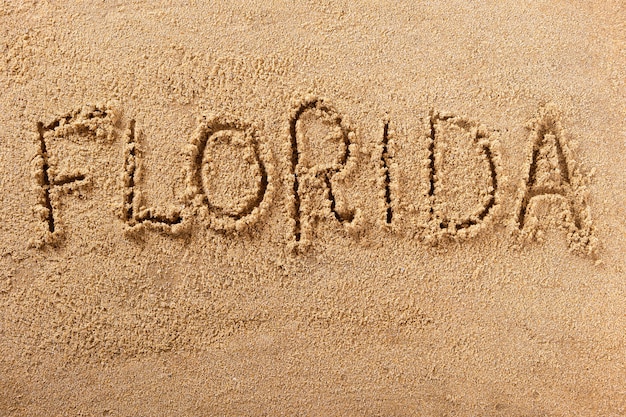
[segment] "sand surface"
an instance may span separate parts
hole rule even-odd
[[[0,1],[0,416],[207,416],[211,415],[498,416],[626,416],[626,7],[622,1],[347,2],[177,1],[49,1]]]

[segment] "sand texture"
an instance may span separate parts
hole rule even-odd
[[[347,2],[313,1],[30,1],[0,1],[0,416],[626,416],[626,4],[622,1]]]

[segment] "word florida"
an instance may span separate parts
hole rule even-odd
[[[235,236],[257,226],[268,214],[279,189],[289,194],[283,200],[288,206],[289,220],[286,227],[292,247],[302,249],[313,240],[320,223],[333,223],[351,233],[357,233],[372,221],[388,231],[407,231],[412,238],[432,243],[447,238],[466,238],[475,235],[496,219],[504,219],[514,233],[528,237],[536,236],[541,227],[537,206],[547,206],[558,212],[558,224],[566,230],[570,249],[591,255],[595,247],[585,182],[571,156],[556,108],[551,105],[541,108],[531,124],[524,170],[518,189],[514,213],[507,216],[495,215],[503,205],[500,187],[500,160],[497,133],[470,119],[431,111],[418,132],[407,137],[396,132],[390,119],[382,122],[378,141],[368,148],[358,144],[356,130],[324,99],[309,96],[292,107],[284,125],[285,159],[288,172],[280,173],[269,145],[261,136],[255,124],[224,114],[206,116],[201,119],[185,151],[186,159],[184,193],[179,204],[168,208],[144,206],[139,186],[140,155],[135,120],[123,120],[114,106],[83,107],[49,123],[37,123],[38,152],[33,159],[32,170],[38,196],[35,212],[42,225],[42,235],[37,245],[56,245],[63,236],[63,201],[76,191],[94,189],[97,166],[70,162],[90,145],[109,146],[122,136],[121,191],[117,212],[130,229],[153,227],[174,234],[190,231],[191,218],[201,218],[208,228]],[[355,172],[371,198],[361,204],[374,203],[376,210],[365,210],[357,204],[360,192],[342,192],[355,177]],[[359,170],[364,160],[369,169]]]

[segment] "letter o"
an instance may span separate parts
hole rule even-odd
[[[211,227],[217,230],[242,230],[247,226],[257,221],[269,204],[268,172],[262,157],[263,150],[254,127],[232,118],[222,117],[211,117],[202,121],[193,140],[187,184],[189,198],[200,212],[207,213]]]

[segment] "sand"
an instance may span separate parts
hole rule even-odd
[[[0,416],[344,415],[365,416],[626,416],[626,9],[623,2],[319,2],[109,2],[4,1],[0,5]]]

